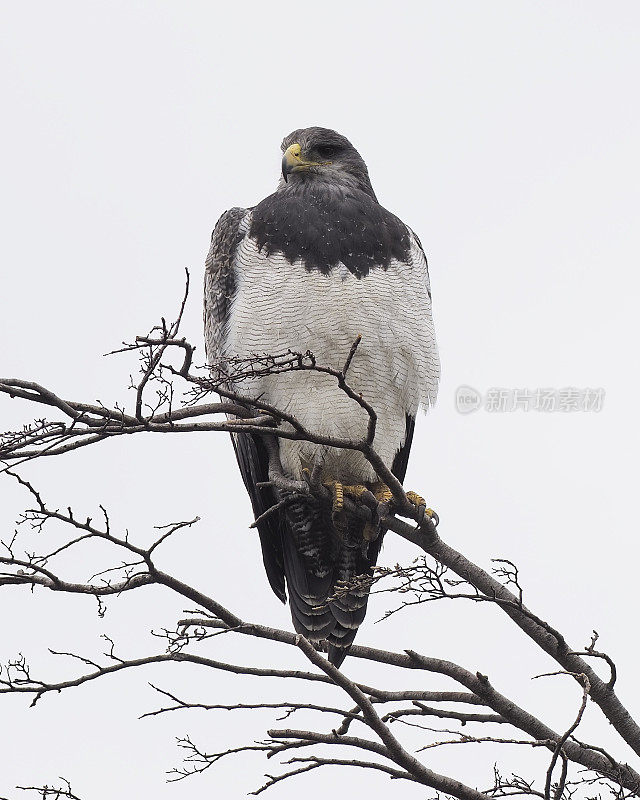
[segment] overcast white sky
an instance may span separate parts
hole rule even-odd
[[[273,190],[279,173],[279,141],[293,128],[316,124],[335,128],[349,137],[366,159],[379,200],[419,233],[429,259],[443,376],[437,408],[419,423],[407,480],[440,512],[442,537],[487,567],[492,557],[512,558],[520,564],[528,602],[579,646],[587,643],[593,627],[620,668],[619,695],[639,715],[637,611],[638,515],[638,253],[640,113],[637,100],[640,9],[636,2],[520,2],[322,3],[2,2],[0,69],[2,127],[0,327],[4,344],[0,372],[39,381],[76,400],[123,400],[132,362],[100,356],[177,308],[187,266],[195,284],[183,328],[203,357],[200,288],[202,266],[214,222],[227,207],[253,204]],[[208,703],[277,697],[279,687],[170,665],[45,698],[34,711],[23,697],[0,699],[0,795],[19,785],[68,777],[84,800],[140,796],[179,800],[213,793],[239,798],[258,785],[266,765],[257,758],[227,763],[190,782],[166,786],[163,772],[180,761],[173,737],[188,732],[208,750],[262,735],[271,719],[197,714],[137,721],[137,715],[158,705],[146,680]],[[102,501],[116,522],[144,540],[153,525],[200,514],[200,525],[165,550],[164,565],[247,618],[287,628],[291,621],[267,586],[244,492],[227,437],[217,435],[119,440],[26,470],[52,502],[91,514]],[[410,647],[487,673],[495,685],[563,731],[575,714],[578,697],[551,682],[528,680],[552,665],[491,609],[432,605],[374,626],[389,601],[373,602],[358,641],[394,649]],[[101,621],[91,600],[9,590],[2,593],[0,655],[3,661],[22,650],[34,664],[63,676],[75,667],[47,659],[46,647],[97,654],[102,632],[116,639],[123,655],[136,656],[158,647],[147,631],[173,625],[183,605],[153,589],[111,601]],[[607,395],[601,413],[456,413],[453,394],[461,383],[477,388],[604,387]],[[363,793],[389,791],[384,777],[327,771],[274,789],[276,797],[325,797],[335,781]],[[435,753],[429,765],[488,786],[494,757],[477,747],[464,753]],[[207,652],[277,664],[303,663],[289,648],[217,639]],[[2,536],[8,533],[25,497],[2,480]],[[29,420],[29,410],[0,398],[1,428]],[[380,563],[412,559],[412,548],[388,536]],[[369,665],[345,662],[348,674],[374,681]],[[607,743],[607,727],[594,711],[586,722]],[[423,797],[424,791],[403,787],[407,797]],[[71,564],[81,578],[91,565]],[[434,677],[424,688],[445,688]]]

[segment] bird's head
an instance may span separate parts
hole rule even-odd
[[[281,188],[288,183],[293,188],[299,185],[304,185],[311,181],[319,181],[345,188],[357,188],[375,198],[365,162],[347,138],[330,129],[318,127],[295,130],[284,139],[281,146],[283,152]]]

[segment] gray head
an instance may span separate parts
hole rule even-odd
[[[349,189],[358,189],[375,198],[365,162],[347,138],[332,130],[320,127],[311,127],[294,131],[283,140],[281,147],[283,152],[281,189],[286,182],[293,188],[318,181]]]

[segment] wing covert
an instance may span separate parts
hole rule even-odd
[[[250,213],[248,209],[236,207],[223,213],[216,224],[211,239],[211,243],[205,264],[204,297],[204,312],[205,346],[208,363],[213,365],[223,357],[224,344],[231,303],[235,290],[235,280],[234,259],[237,247],[246,234],[246,227],[243,223]]]
[[[217,222],[212,235],[210,247],[205,264],[204,299],[205,347],[208,365],[219,365],[225,354],[225,342],[232,302],[236,288],[236,282],[234,261],[238,246],[246,234],[250,210],[237,207],[225,212]],[[231,435],[236,457],[256,518],[277,502],[272,489],[258,487],[259,483],[268,481],[268,457],[265,447],[259,437],[244,433]],[[284,602],[286,598],[285,592],[282,542],[279,517],[275,514],[258,524],[258,529],[266,572],[274,593]]]

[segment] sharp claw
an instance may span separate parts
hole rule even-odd
[[[425,511],[425,512],[430,519],[431,519],[434,524],[436,528],[439,524],[439,515],[433,509],[429,508],[428,507]]]
[[[419,510],[419,517],[418,524],[422,524],[424,522],[425,516],[432,520],[436,528],[439,523],[439,515],[432,509],[427,507],[424,499],[419,495],[412,491],[406,493],[408,500]]]

